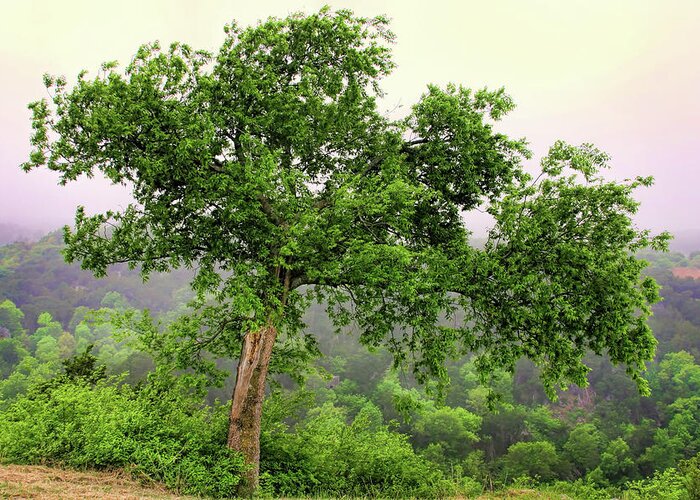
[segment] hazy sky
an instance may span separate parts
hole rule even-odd
[[[47,95],[42,83],[43,72],[66,75],[70,83],[82,68],[94,74],[102,61],[117,60],[126,65],[140,44],[158,39],[164,44],[175,40],[215,52],[223,39],[222,25],[234,19],[245,25],[270,16],[282,17],[292,11],[313,12],[326,3],[336,8],[350,8],[362,15],[388,14],[397,37],[394,53],[397,68],[384,84],[387,95],[382,108],[410,107],[430,83],[457,82],[473,88],[505,86],[519,106],[503,123],[502,129],[517,137],[526,136],[540,156],[559,137],[571,143],[592,142],[613,156],[611,177],[621,179],[636,175],[654,175],[657,183],[638,197],[643,203],[637,223],[654,230],[700,229],[696,216],[700,171],[700,0],[374,0],[323,1],[227,0],[121,0],[117,2],[90,0],[0,0],[0,110],[0,222],[16,221],[49,229],[71,222],[76,204],[84,204],[92,211],[122,206],[129,200],[125,193],[103,181],[84,181],[60,188],[51,172],[22,173],[18,167],[28,156],[31,131],[27,103]]]

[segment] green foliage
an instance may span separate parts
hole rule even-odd
[[[521,405],[502,404],[497,407],[497,412],[491,412],[483,414],[482,433],[485,435],[483,440],[487,446],[487,455],[489,459],[494,459],[505,454],[510,446],[520,441],[522,441],[527,432],[525,419],[527,414],[527,408]]]
[[[329,324],[358,331],[359,341],[380,355],[331,363],[334,373],[367,368],[356,380],[364,395],[319,388],[316,397],[324,404],[291,422],[267,419],[263,437],[264,487],[272,494],[440,495],[451,492],[438,465],[480,471],[482,456],[502,461],[504,475],[552,480],[569,473],[556,446],[582,476],[588,472],[597,482],[620,482],[634,474],[633,454],[643,466],[668,467],[698,451],[698,374],[692,357],[673,355],[653,374],[652,385],[665,393],[656,409],[629,395],[619,410],[591,401],[605,436],[591,424],[577,425],[566,439],[565,419],[529,406],[539,397],[511,387],[519,358],[529,357],[550,398],[563,386],[593,384],[608,395],[615,389],[589,377],[589,351],[622,366],[642,394],[649,394],[643,375],[657,345],[647,321],[660,290],[635,252],[667,247],[668,234],[653,237],[633,224],[636,188],[650,186],[651,178],[606,181],[607,155],[590,144],[555,143],[533,177],[521,165],[530,155],[524,139],[514,140],[496,131],[496,122],[515,107],[503,89],[474,91],[455,84],[429,85],[405,118],[393,121],[379,113],[380,80],[393,69],[388,21],[325,8],[315,14],[268,20],[248,29],[231,24],[216,56],[175,42],[165,49],[157,43],[142,46],[126,69],[107,62],[93,78],[82,72],[71,86],[64,77],[44,77],[51,99],[32,102],[33,149],[23,169],[47,168],[58,173],[61,184],[98,174],[131,187],[134,202],[121,211],[90,215],[79,206],[74,227],[64,229],[65,257],[102,277],[119,262],[147,277],[180,268],[194,269],[192,306],[165,330],[149,315],[132,316],[142,344],[159,364],[186,370],[181,379],[224,383],[220,358],[237,359],[242,338],[266,324],[278,333],[271,368],[299,380],[319,353],[318,331],[302,335],[305,313],[314,301],[327,305]],[[72,313],[64,304],[83,304],[80,283],[70,281],[52,306],[25,312],[40,323],[28,344],[36,359],[26,355],[0,387],[14,417],[4,424],[14,436],[26,425],[25,454],[75,464],[119,465],[129,460],[172,485],[218,494],[235,483],[237,462],[218,448],[224,437],[201,434],[217,427],[218,410],[202,411],[162,380],[140,392],[99,382],[89,350],[65,369],[81,373],[19,399],[27,385],[55,371],[59,360],[94,343],[96,359],[120,367],[148,364],[112,337],[118,322],[84,323],[82,312],[69,319],[73,337],[62,332]],[[440,407],[383,373],[387,352],[398,365],[411,365],[413,378],[438,394],[447,388],[447,361],[474,354],[468,365],[452,368],[460,374],[459,408]],[[495,222],[482,248],[470,244],[469,214],[483,206]],[[15,247],[2,253],[3,287],[7,275],[16,300],[20,270],[28,268]],[[77,395],[93,402],[106,430],[88,430],[85,444],[69,423],[86,424],[93,416]],[[677,284],[676,313],[700,310],[691,284]],[[104,291],[88,305],[123,311],[130,297]],[[693,348],[694,323],[680,318],[669,338]],[[388,430],[383,418],[401,420],[422,453],[415,454],[408,437]],[[208,482],[204,468],[223,455],[220,482]],[[560,406],[569,423],[588,418],[587,408]],[[644,429],[654,430],[654,442],[617,439],[621,433],[637,438]],[[31,411],[58,427],[54,431],[26,421]],[[31,251],[59,252],[55,236]],[[628,416],[648,427],[619,428]],[[142,413],[149,403],[166,425]],[[149,445],[139,448],[134,433],[144,431]],[[33,434],[45,437],[47,449],[30,443]],[[56,269],[52,281],[67,283]]]
[[[647,470],[664,470],[671,467],[684,457],[682,451],[685,445],[682,439],[672,435],[668,428],[661,428],[656,430],[653,436],[653,445],[648,448],[640,458],[640,462],[645,465]]]
[[[570,432],[569,437],[564,446],[567,457],[573,464],[578,475],[583,476],[589,471],[597,467],[601,459],[600,455],[604,447],[604,435],[592,424],[580,424]]]
[[[0,338],[0,380],[7,378],[23,358],[29,355],[29,354],[18,339],[12,338]]]
[[[528,433],[534,441],[549,441],[559,448],[563,445],[567,437],[567,426],[565,422],[555,417],[549,407],[545,406],[537,406],[529,411],[525,417],[525,424]]]
[[[100,303],[101,307],[106,308],[117,310],[125,310],[131,307],[128,302],[120,293],[114,291],[108,291],[105,295]]]
[[[700,448],[700,423],[698,415],[700,415],[700,397],[694,396],[690,398],[680,398],[666,408],[667,412],[671,417],[667,426],[656,430],[653,437],[653,443],[640,458],[640,462],[649,468],[653,467],[659,470],[675,466],[682,458],[690,458],[697,453]]]
[[[522,441],[515,444],[509,447],[508,452],[503,459],[503,474],[505,478],[514,479],[524,476],[532,478],[537,478],[543,481],[549,481],[557,477],[561,461],[554,446],[548,442],[526,442]]]
[[[513,402],[512,393],[513,379],[512,374],[500,369],[497,369],[490,373],[486,379],[481,373],[480,375],[478,367],[472,359],[463,364],[459,370],[459,381],[466,397],[466,403],[469,409],[480,415],[489,414],[495,407],[497,402],[509,404]]]
[[[42,312],[39,316],[37,320],[39,327],[31,336],[38,341],[46,337],[51,337],[57,340],[63,332],[63,329],[60,322],[54,320],[51,314],[47,312]]]
[[[513,479],[515,473],[530,478],[518,484],[535,488],[531,495],[565,494],[573,498],[621,498],[627,481],[633,481],[629,498],[655,497],[661,489],[661,480],[639,478],[653,475],[656,469],[675,468],[689,493],[697,476],[693,460],[681,461],[697,453],[699,402],[694,386],[695,360],[685,352],[663,358],[650,368],[651,399],[636,399],[634,386],[603,360],[587,359],[596,372],[590,377],[593,408],[565,413],[566,400],[547,405],[513,404],[511,384],[529,386],[537,373],[517,370],[515,375],[497,372],[483,387],[473,363],[461,361],[452,365],[454,391],[447,396],[451,407],[439,407],[416,388],[409,374],[400,380],[396,371],[386,371],[389,362],[384,352],[366,356],[353,335],[332,336],[327,321],[317,316],[309,318],[309,328],[319,336],[319,347],[338,356],[326,362],[331,372],[341,374],[341,383],[333,389],[326,389],[327,381],[316,377],[306,386],[312,390],[274,397],[267,402],[264,414],[264,455],[264,485],[271,496],[326,492],[330,495],[360,494],[396,496],[452,494],[476,495],[499,478]],[[41,394],[52,393],[58,386],[93,384],[104,386],[105,366],[98,366],[98,346],[109,360],[112,374],[131,367],[139,374],[152,369],[151,357],[111,338],[115,332],[128,332],[143,316],[131,312],[132,321],[119,321],[112,310],[103,310],[98,316],[83,308],[76,313],[75,338],[84,346],[93,341],[97,344],[93,350],[62,362],[67,374],[59,375],[62,365],[55,360],[43,364],[23,350],[21,338],[0,339],[0,350],[12,358],[8,374],[0,383],[0,407],[5,410],[17,399],[37,398],[37,387]],[[406,480],[400,485],[377,484],[357,486],[365,480],[356,475],[342,481],[351,494],[328,482],[334,474],[310,457],[326,444],[306,442],[292,434],[318,419],[320,410],[308,410],[329,401],[337,410],[345,427],[361,416],[365,423],[369,443],[384,443],[375,435],[383,429],[394,434],[398,422],[385,427],[382,421],[401,420],[400,429],[415,447],[414,455],[435,474],[427,485]],[[513,451],[510,457],[526,462],[527,467],[506,467],[509,447],[523,440],[552,442],[562,459],[552,467],[554,480],[571,477],[566,458],[574,462],[573,450],[579,453],[578,462],[598,453],[600,461],[582,480],[535,485],[543,479],[539,465]],[[205,465],[189,463],[179,468],[179,479],[168,479],[177,489],[198,480],[192,491],[211,487],[211,478],[205,467],[213,467],[213,458]],[[479,440],[454,438],[466,429],[459,417],[467,408],[478,410],[483,424],[470,429]],[[167,467],[147,453],[132,459],[131,469]],[[490,387],[501,396],[494,413],[488,409],[487,398]],[[353,464],[358,454],[345,456],[338,468],[367,471]],[[148,391],[168,394],[171,381],[161,380]],[[219,407],[219,417],[220,436],[225,435],[226,411]],[[128,394],[138,399],[137,393],[125,386],[113,397]],[[575,423],[575,415],[593,420],[596,425]],[[367,409],[371,399],[382,411]],[[398,409],[411,418],[405,421]],[[351,433],[344,431],[340,433],[343,439]],[[632,424],[630,418],[642,419]]]
[[[606,484],[610,483],[620,485],[632,480],[637,479],[639,475],[637,469],[634,459],[631,454],[630,449],[626,442],[622,438],[617,438],[609,443],[607,447],[600,457],[600,463],[597,469],[596,469],[589,474],[589,478],[599,484]]]
[[[504,274],[504,279],[487,282],[478,299],[490,313],[483,319],[499,334],[488,337],[488,345],[495,349],[480,356],[480,364],[485,367],[498,366],[503,358],[510,360],[512,367],[520,355],[526,355],[540,367],[543,380],[550,396],[555,396],[554,387],[563,380],[585,386],[588,369],[581,361],[587,348],[598,354],[607,351],[613,363],[627,363],[627,373],[637,382],[641,392],[647,392],[646,384],[640,377],[645,368],[644,360],[652,357],[656,343],[646,320],[651,311],[649,305],[657,300],[658,288],[652,279],[639,280],[639,275],[645,264],[630,255],[630,251],[648,246],[663,247],[668,236],[650,240],[647,233],[636,231],[629,217],[639,206],[630,196],[635,187],[649,183],[649,179],[638,179],[627,184],[605,182],[598,172],[606,167],[607,156],[588,144],[577,148],[558,142],[542,161],[543,172],[538,182],[525,184],[509,193],[492,212],[498,221],[487,247],[501,256],[497,270]],[[498,296],[497,305],[492,311],[486,307]],[[509,343],[517,341],[521,343],[514,350]],[[621,322],[618,313],[622,313],[626,320]],[[570,174],[563,173],[568,167]]]
[[[608,491],[597,487],[593,484],[586,482],[582,479],[578,479],[574,481],[557,481],[539,490],[548,493],[555,493],[559,495],[563,494],[570,498],[586,500],[608,500],[615,496]]]
[[[47,168],[58,173],[62,184],[100,172],[113,182],[130,185],[135,202],[121,211],[89,216],[79,207],[74,228],[65,228],[66,258],[103,277],[112,263],[125,262],[145,275],[183,267],[197,269],[192,285],[199,295],[197,305],[219,320],[206,322],[196,336],[185,328],[180,346],[196,361],[199,350],[235,357],[232,347],[248,332],[268,322],[292,338],[303,325],[300,320],[311,299],[328,302],[331,319],[338,328],[353,323],[361,329],[360,341],[371,348],[385,347],[399,365],[410,360],[418,381],[434,380],[439,391],[446,382],[445,360],[469,351],[477,353],[476,369],[484,380],[500,366],[510,371],[523,355],[534,361],[551,396],[559,385],[586,383],[585,350],[608,354],[614,363],[623,365],[644,393],[643,364],[653,357],[655,342],[645,321],[659,293],[653,279],[640,277],[645,264],[632,256],[635,250],[664,247],[669,236],[652,237],[631,223],[638,206],[633,190],[652,184],[649,177],[618,183],[605,180],[600,173],[607,165],[607,155],[587,143],[577,147],[558,141],[541,161],[541,175],[534,179],[523,170],[522,159],[531,158],[524,139],[514,140],[494,130],[494,124],[515,107],[503,89],[474,91],[455,84],[429,86],[404,119],[392,121],[379,113],[380,80],[394,69],[389,44],[394,40],[385,17],[361,18],[346,10],[323,9],[316,14],[273,18],[252,27],[227,26],[224,43],[216,56],[176,42],[166,49],[155,43],[142,46],[123,72],[116,63],[105,64],[95,78],[82,71],[72,86],[62,77],[44,77],[52,99],[32,102],[33,150],[23,169]],[[484,205],[496,222],[483,249],[472,248],[464,214]],[[439,320],[454,317],[458,309],[465,321],[448,327]],[[306,353],[314,343],[303,341]]]
[[[75,337],[68,332],[64,332],[58,339],[59,355],[61,359],[66,359],[73,355],[75,351],[76,345]]]
[[[95,384],[106,379],[106,366],[102,365],[98,366],[96,357],[91,354],[93,346],[89,345],[82,354],[63,361],[65,377],[68,381],[75,382],[81,380],[89,384]]]
[[[675,278],[669,268],[652,261],[654,266],[650,272],[663,286],[664,304],[656,312],[650,323],[662,347],[658,355],[663,356],[671,352],[683,350],[691,354],[697,359],[700,355],[700,301],[700,280]]]
[[[431,404],[417,389],[413,388],[408,389],[403,387],[399,379],[398,373],[393,370],[388,370],[375,388],[374,401],[380,406],[383,414],[387,420],[395,420],[410,423],[417,418],[418,415]]]
[[[55,375],[58,368],[57,363],[41,363],[35,358],[29,355],[24,357],[9,376],[0,382],[0,403],[5,403],[12,400],[21,395],[27,393],[31,386],[37,385],[45,382]]]
[[[422,449],[430,444],[440,446],[444,452],[445,457],[454,459],[465,458],[473,448],[474,444],[479,440],[478,434],[482,421],[480,417],[462,408],[453,408],[447,406],[423,411],[418,418],[412,428],[413,442]]]
[[[24,317],[24,313],[11,301],[6,299],[0,303],[0,338],[5,336],[18,337],[22,336],[24,333],[24,329],[22,324]],[[8,335],[2,335],[2,332],[6,330]]]
[[[286,426],[278,424],[272,428],[268,423],[262,433],[261,448],[262,457],[261,466],[263,472],[261,478],[263,489],[272,494],[283,496],[308,494],[366,496],[442,496],[453,488],[443,477],[439,470],[414,452],[405,436],[389,431],[382,423],[381,413],[375,405],[367,404],[349,424],[344,409],[326,403],[322,407],[311,410],[308,417],[296,427],[294,433],[289,433]]]
[[[700,365],[695,363],[695,359],[690,353],[683,351],[666,354],[652,373],[651,377],[652,388],[658,392],[660,398],[668,404],[680,398],[686,398],[692,395],[697,395],[700,391]]]
[[[630,482],[628,485],[623,500],[655,500],[661,498],[671,500],[693,500],[688,495],[684,482],[684,477],[674,468],[669,468],[661,472],[657,471],[651,478]]]
[[[117,387],[100,382],[92,387],[83,380],[92,377],[80,375],[86,366],[77,367],[77,360],[67,370],[76,377],[19,398],[0,414],[0,461],[27,464],[50,463],[74,467],[106,468],[123,467],[166,484],[173,489],[186,493],[220,497],[229,496],[238,481],[243,465],[242,458],[225,447],[227,416],[226,407],[202,408],[190,397],[180,394],[177,387],[167,392],[161,391],[155,383],[135,392],[127,386]]]
[[[2,275],[0,282],[0,304],[6,298],[13,302],[22,312],[24,317],[21,321],[28,334],[38,328],[37,319],[42,312],[48,312],[72,333],[79,320],[75,320],[72,316],[81,316],[81,306],[97,309],[106,293],[116,290],[131,302],[155,311],[161,311],[173,308],[176,302],[171,294],[175,290],[187,285],[192,273],[187,270],[176,271],[167,275],[161,274],[151,276],[145,284],[137,272],[128,270],[126,265],[118,264],[110,268],[110,276],[100,280],[95,279],[88,271],[82,270],[78,264],[67,265],[62,254],[63,245],[60,233],[53,232],[35,243],[16,243],[0,247],[0,267]],[[2,325],[3,310],[0,306],[0,328]]]
[[[35,356],[38,360],[45,363],[58,361],[60,357],[60,349],[57,340],[51,336],[46,336],[41,338],[37,343]]]
[[[689,499],[694,500],[700,498],[700,455],[697,455],[691,459],[680,462],[679,467],[680,471],[684,474],[684,483],[688,492]]]

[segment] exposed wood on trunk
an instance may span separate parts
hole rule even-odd
[[[253,494],[258,484],[260,451],[260,430],[262,410],[262,405],[265,393],[265,386],[271,355],[277,333],[276,327],[269,324],[256,331],[248,332],[244,338],[234,391],[232,398],[228,438],[228,447],[242,453],[249,468],[243,477],[237,492],[238,496],[249,497]]]

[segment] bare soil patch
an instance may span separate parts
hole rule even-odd
[[[682,267],[677,267],[672,269],[673,275],[678,278],[687,278],[700,279],[700,269],[696,268]]]

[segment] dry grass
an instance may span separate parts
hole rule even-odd
[[[119,471],[109,473],[103,472],[82,472],[38,466],[0,465],[0,498],[21,499],[72,499],[95,498],[111,500],[166,499],[175,499],[194,498],[174,495],[160,485],[142,485],[130,478],[126,473]]]
[[[133,480],[128,474],[122,471],[106,472],[84,472],[39,466],[9,465],[0,465],[0,499],[95,499],[118,500],[155,499],[195,499],[195,497],[174,495],[161,485],[155,484],[145,485]],[[571,497],[561,494],[542,492],[529,489],[517,489],[513,488],[503,492],[487,494],[478,497],[477,500],[571,500]]]

